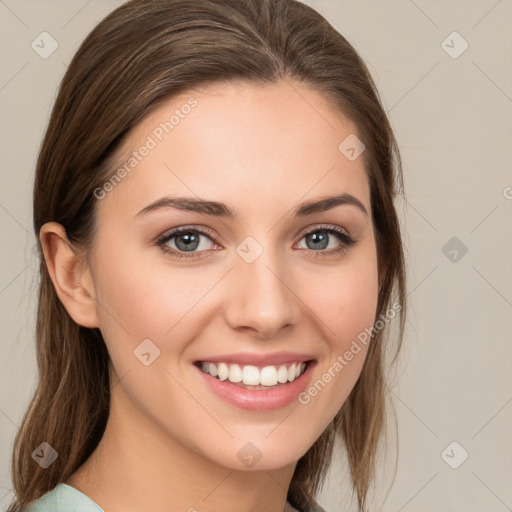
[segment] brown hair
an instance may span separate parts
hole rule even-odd
[[[397,143],[369,71],[352,46],[315,10],[294,0],[132,0],[117,8],[95,27],[77,51],[62,81],[39,154],[36,171],[33,202],[33,226],[38,242],[40,273],[36,331],[36,345],[39,382],[15,439],[12,460],[13,483],[16,497],[8,510],[15,512],[67,479],[92,454],[103,434],[110,409],[110,359],[100,330],[77,326],[58,299],[42,255],[39,232],[43,224],[52,220],[63,225],[71,243],[86,250],[90,247],[96,230],[94,189],[103,185],[114,172],[116,152],[127,133],[147,114],[175,94],[215,82],[240,81],[263,84],[290,79],[322,93],[337,110],[353,121],[366,148],[362,155],[370,186],[372,211],[378,257],[379,292],[376,318],[385,315],[395,297],[400,305],[400,326],[393,363],[402,343],[405,320],[405,268],[402,241],[394,200],[403,189],[401,161]],[[385,398],[384,356],[388,329],[374,330],[360,377],[334,420],[297,464],[288,493],[289,503],[304,511],[311,509],[331,461],[335,437],[339,435],[347,451],[352,483],[361,510],[366,510],[367,492],[375,474],[375,459],[384,424]],[[32,460],[31,452],[45,440],[60,456],[45,470]]]

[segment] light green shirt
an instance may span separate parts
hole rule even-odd
[[[86,495],[70,485],[64,483],[60,483],[52,490],[45,494],[23,510],[29,512],[105,512],[93,500]]]
[[[105,512],[93,500],[86,495],[70,485],[63,483],[59,483],[55,488],[39,498],[30,505],[24,509],[24,512]],[[286,501],[285,512],[299,512]]]

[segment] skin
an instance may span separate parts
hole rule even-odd
[[[104,437],[91,457],[66,481],[86,494],[107,512],[151,510],[155,512],[232,510],[233,502],[239,512],[282,512],[297,460],[313,445],[343,404],[357,380],[367,352],[365,347],[305,406],[296,401],[282,409],[263,412],[241,410],[212,394],[197,374],[191,363],[208,355],[243,352],[268,353],[284,350],[310,353],[317,361],[310,383],[319,379],[375,319],[378,289],[377,259],[368,182],[361,157],[350,162],[337,148],[341,141],[357,131],[348,119],[338,114],[321,94],[303,86],[283,81],[261,87],[253,84],[214,84],[204,91],[184,93],[165,102],[132,130],[119,152],[119,164],[142,145],[156,127],[193,96],[198,105],[120,182],[97,203],[97,232],[89,259],[81,259],[71,250],[63,227],[54,222],[43,225],[40,235],[48,267],[59,298],[78,325],[100,328],[112,359],[114,372],[110,415]],[[167,207],[136,217],[138,211],[167,194],[224,202],[240,215],[236,221]],[[202,236],[194,258],[180,259],[162,250],[155,241],[172,228],[193,226],[211,229],[212,238]],[[304,217],[292,217],[293,209],[302,202],[344,193],[352,194],[365,206],[368,216],[353,205],[343,205]],[[341,253],[333,250],[343,243],[331,233],[328,247],[317,249],[304,233],[324,224],[343,229],[358,242]],[[237,246],[250,235],[263,247],[263,253],[250,265],[236,253]],[[160,356],[147,367],[133,354],[137,346],[148,337],[160,349]],[[248,469],[236,455],[247,442],[253,443],[263,455],[256,465]],[[166,244],[176,250],[178,241],[175,237]]]

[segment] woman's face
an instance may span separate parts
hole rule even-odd
[[[378,288],[377,257],[371,215],[369,187],[358,145],[354,146],[355,126],[335,112],[320,93],[283,81],[262,87],[250,84],[215,84],[200,92],[184,93],[162,104],[131,131],[119,155],[116,178],[96,192],[98,229],[93,249],[91,271],[101,328],[119,381],[112,391],[121,420],[144,424],[146,435],[156,434],[171,446],[177,444],[217,464],[234,469],[273,469],[296,462],[323,432],[343,404],[359,376],[368,348],[356,338],[375,321]],[[344,195],[347,201],[321,201]],[[303,375],[294,377],[307,361]]]

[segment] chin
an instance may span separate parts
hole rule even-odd
[[[212,453],[211,448],[203,454],[217,464],[236,471],[266,471],[277,470],[295,464],[311,447],[315,440],[307,442],[303,439],[295,439],[289,436],[284,437],[277,434],[271,434],[267,437],[268,431],[264,434],[257,436],[246,435],[243,439],[232,439],[227,443],[217,445],[219,449]]]

